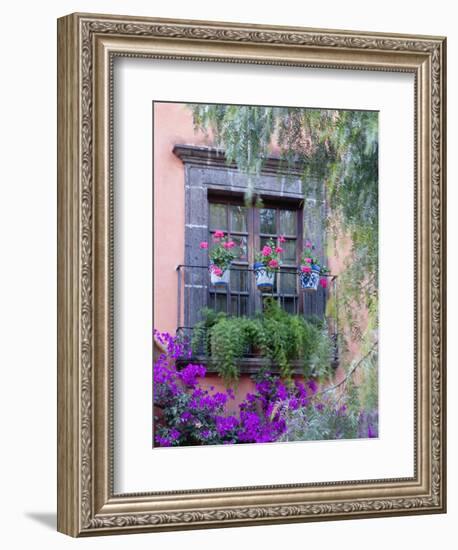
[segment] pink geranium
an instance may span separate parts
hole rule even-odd
[[[286,242],[286,238],[282,235],[280,235],[278,239],[279,243],[283,243]]]
[[[220,230],[216,230],[213,236],[213,238],[216,240],[218,240],[224,237],[225,234],[224,231]]]
[[[268,262],[268,266],[272,268],[277,268],[279,266],[279,262],[275,259],[272,259]]]
[[[327,286],[328,282],[326,277],[321,277],[319,282],[322,288],[325,289]]]
[[[230,249],[235,247],[236,246],[234,241],[229,241],[222,243],[222,246],[226,249]]]
[[[309,265],[302,265],[301,267],[301,271],[304,273],[310,273],[311,271],[311,266]]]
[[[311,263],[312,263],[312,258],[307,258],[309,257],[305,258],[304,257],[304,262]]]
[[[212,271],[216,276],[220,277],[223,273],[222,269],[214,265],[212,267]]]
[[[264,245],[260,251],[256,253],[255,258],[256,262],[261,264],[269,271],[278,269],[280,266],[280,254],[283,250],[281,247],[277,246],[273,239],[269,239]]]
[[[199,247],[202,249],[208,249],[208,242],[207,242],[204,241],[200,243]]]
[[[312,246],[313,246],[311,241],[310,240],[306,240],[305,246],[308,248],[312,248]]]

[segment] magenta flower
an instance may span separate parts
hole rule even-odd
[[[312,242],[310,240],[306,240],[305,246],[308,248],[311,248],[312,246]]]
[[[202,249],[208,249],[208,242],[204,241],[200,243],[199,247]]]
[[[178,440],[180,436],[180,432],[175,428],[174,428],[170,431],[169,436],[169,438],[173,441],[174,441]]]
[[[275,252],[279,254],[283,252],[284,249],[282,247],[278,246],[275,248]]]
[[[321,277],[319,282],[322,288],[324,289],[326,288],[328,283],[327,278],[323,277]]]
[[[271,255],[272,251],[272,248],[269,246],[264,246],[262,250],[262,254],[263,256],[267,256]]]
[[[233,241],[229,241],[222,243],[222,246],[226,249],[230,249],[235,247],[235,242]]]
[[[212,271],[216,276],[220,277],[223,273],[222,269],[217,266],[213,265],[212,267]]]
[[[309,265],[302,265],[301,267],[301,271],[304,273],[310,273],[311,271],[311,266]]]
[[[310,258],[304,258],[304,261],[308,263],[311,263],[312,261],[312,259]]]
[[[277,260],[276,259],[272,259],[268,262],[268,266],[272,268],[277,268],[279,264]]]
[[[183,412],[180,418],[181,421],[184,422],[189,422],[193,418],[191,413],[187,411],[186,411],[184,412]]]
[[[214,232],[213,238],[216,240],[218,240],[224,237],[225,234],[224,231],[218,230]]]
[[[193,364],[189,363],[178,375],[185,385],[193,387],[197,384],[197,378],[201,378],[205,377],[206,371],[205,366]]]
[[[372,424],[368,424],[368,432],[367,434],[368,438],[376,438],[377,436],[377,431],[370,425]]]
[[[278,239],[279,243],[283,243],[286,242],[286,238],[282,235],[280,235]]]

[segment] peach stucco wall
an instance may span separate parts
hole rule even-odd
[[[154,110],[154,237],[154,325],[156,329],[174,334],[177,326],[177,278],[176,267],[184,261],[184,200],[185,195],[184,180],[184,165],[173,153],[174,144],[211,145],[203,134],[194,134],[191,112],[182,104],[168,103],[154,103]]]

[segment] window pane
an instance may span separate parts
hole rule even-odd
[[[227,312],[227,297],[225,293],[210,293],[209,302],[208,307],[215,310],[219,312],[220,311]]]
[[[226,205],[221,204],[209,203],[210,219],[210,230],[221,230],[228,231],[227,224],[226,209]]]
[[[280,283],[281,293],[286,294],[296,294],[297,282],[297,275],[295,271],[282,271],[280,275]]]
[[[232,236],[232,240],[235,242],[236,246],[233,250],[236,255],[236,260],[247,261],[248,257],[248,252],[247,237],[243,236],[244,237]]]
[[[231,231],[240,232],[247,232],[247,210],[245,206],[240,206],[230,205],[231,227]]]
[[[282,309],[283,309],[288,313],[292,314],[296,314],[297,312],[297,304],[293,298],[286,298],[282,301],[281,305]]]
[[[297,261],[296,256],[296,239],[292,239],[288,240],[280,245],[283,249],[281,256],[283,262],[296,264]]]
[[[238,292],[248,292],[247,283],[247,277],[248,273],[245,267],[239,266],[233,266],[232,270],[231,268],[230,283],[231,291]]]
[[[266,209],[264,208],[259,210],[260,220],[260,232],[267,234],[277,234],[276,227],[276,222],[275,218],[276,210],[274,209]]]
[[[231,314],[237,316],[242,316],[247,315],[248,310],[247,307],[248,301],[247,296],[237,295],[231,297]]]
[[[285,235],[295,236],[297,231],[297,223],[296,225],[297,216],[296,211],[290,210],[280,210],[280,234]]]

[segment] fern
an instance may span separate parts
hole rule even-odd
[[[211,364],[226,382],[238,379],[240,361],[247,353],[250,347],[257,349],[262,357],[270,363],[278,366],[281,376],[285,379],[292,379],[294,361],[301,361],[304,375],[324,378],[331,373],[331,342],[324,322],[315,318],[308,320],[296,315],[291,315],[281,309],[275,300],[267,299],[264,304],[264,314],[254,318],[230,317],[223,314],[213,315],[204,311],[204,319],[197,327],[197,333],[193,339],[193,346],[200,346],[204,345],[210,356]]]
[[[227,382],[236,381],[239,375],[238,365],[239,361],[246,352],[248,343],[243,322],[239,322],[238,318],[225,318],[221,318],[211,329],[210,343],[212,364],[223,379]]]

